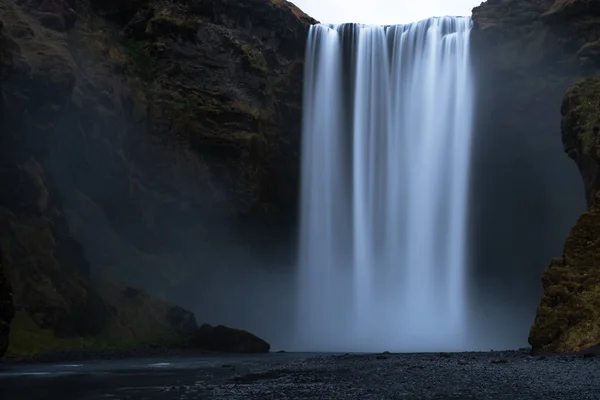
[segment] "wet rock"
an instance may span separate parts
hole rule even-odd
[[[196,332],[190,340],[188,345],[192,348],[218,352],[233,353],[267,353],[270,349],[270,345],[262,339],[246,331],[227,327],[221,325],[214,327],[204,323]]]

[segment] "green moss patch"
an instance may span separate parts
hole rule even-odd
[[[563,102],[563,131],[572,136],[576,136],[581,143],[583,152],[594,157],[598,152],[598,141],[599,137],[598,132],[600,128],[600,77],[595,77],[582,80],[579,82],[568,91]]]
[[[544,291],[535,321],[530,331],[529,341],[534,349],[561,353],[584,350],[600,343],[600,196],[589,210],[581,216],[572,230],[565,244],[564,257],[552,263],[544,273],[542,277]]]
[[[154,78],[156,65],[153,58],[149,55],[145,44],[132,40],[128,40],[124,42],[124,49],[127,56],[133,72],[140,76],[143,80],[150,81]]]
[[[39,354],[57,351],[84,350],[116,348],[131,348],[136,346],[136,343],[132,341],[125,341],[113,340],[105,336],[63,338],[57,337],[53,331],[49,329],[41,329],[31,318],[25,311],[18,311],[11,325],[10,338],[10,344],[6,356],[10,358],[24,358],[33,356]]]

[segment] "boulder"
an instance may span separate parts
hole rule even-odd
[[[220,325],[215,327],[208,324],[203,324],[192,337],[189,343],[191,348],[209,351],[229,353],[267,353],[270,349],[270,344],[249,332]]]

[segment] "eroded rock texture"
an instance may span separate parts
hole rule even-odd
[[[161,332],[173,328],[169,318],[161,318],[172,307],[146,301],[145,311],[155,312],[160,322],[140,316],[140,327],[125,326],[136,309],[129,304],[145,297],[128,298],[122,289],[109,289],[98,283],[97,275],[147,289],[155,295],[177,301],[178,293],[190,293],[208,268],[217,269],[258,253],[267,259],[292,239],[297,191],[302,65],[306,30],[313,21],[290,3],[280,0],[109,1],[31,0],[0,0],[0,247],[4,250],[5,273],[13,288],[16,317],[13,328],[16,348],[26,351],[35,342],[45,349],[68,346],[64,341],[77,336],[137,339],[145,324]],[[283,240],[278,248],[273,237]]]

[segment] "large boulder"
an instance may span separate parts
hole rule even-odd
[[[209,351],[231,353],[267,353],[270,349],[270,345],[262,339],[246,331],[227,327],[221,325],[214,327],[208,324],[203,324],[190,339],[189,344],[191,348],[199,349]]]

